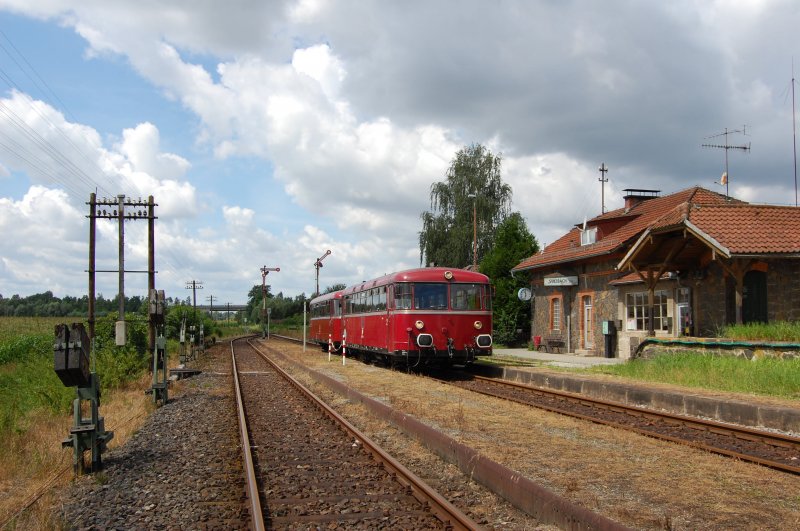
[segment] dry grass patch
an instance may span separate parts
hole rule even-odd
[[[302,348],[280,345],[281,350],[312,367],[347,383],[365,394],[388,403],[428,424],[436,426],[461,442],[580,504],[633,527],[645,529],[800,528],[800,478],[682,446],[655,440],[626,431],[609,428],[458,389],[428,378],[367,366],[350,359],[344,368],[340,362],[328,362],[326,357],[302,352]]]
[[[52,490],[67,484],[72,480],[72,448],[61,448],[61,441],[67,437],[72,423],[72,415],[57,417],[37,411],[27,419],[25,431],[14,435],[6,442],[11,451],[0,453],[0,522],[4,522],[49,485],[51,492],[47,492],[33,505],[16,519],[10,529],[46,529],[61,528],[61,523],[52,520],[52,510],[57,499]],[[122,388],[104,392],[101,398],[100,415],[104,417],[106,429],[114,432],[114,437],[110,443],[110,449],[124,444],[143,423],[147,414],[153,411],[152,397],[143,393],[143,389],[149,388],[152,382],[152,375],[144,375],[138,380]],[[99,481],[103,475],[96,475]]]

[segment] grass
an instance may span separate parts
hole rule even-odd
[[[0,455],[0,523],[13,514],[27,499],[58,472],[66,468],[68,472],[58,477],[56,484],[62,485],[72,477],[71,450],[62,450],[61,443],[68,433],[72,422],[71,405],[76,393],[74,388],[64,386],[53,370],[53,335],[55,324],[62,322],[71,322],[69,318],[33,318],[1,317],[0,322],[0,429],[4,450]],[[107,429],[116,432],[111,446],[124,442],[129,431],[136,428],[147,411],[152,408],[152,399],[141,392],[150,385],[150,375],[143,369],[149,357],[137,354],[133,348],[119,349],[108,346],[97,350],[97,368],[100,375],[103,394],[101,415],[105,416]],[[58,524],[50,521],[48,502],[45,498],[37,510],[27,512],[9,529],[59,528]]]
[[[751,323],[740,325],[728,325],[722,328],[721,333],[721,337],[737,340],[764,341],[787,342],[800,343],[800,322],[785,322],[765,323]]]
[[[656,355],[653,359],[637,359],[618,365],[593,367],[589,372],[607,374],[643,381],[664,383],[690,387],[728,392],[745,393],[793,399],[800,399],[800,358],[790,359],[779,359],[767,358],[752,360],[694,352]]]
[[[54,488],[63,487],[72,479],[72,449],[61,449],[61,441],[67,436],[72,420],[71,416],[54,414],[46,410],[38,409],[27,413],[25,427],[4,435],[4,448],[9,451],[0,452],[0,522],[11,516],[34,494],[47,482],[54,479]],[[106,429],[114,432],[114,437],[110,444],[112,448],[121,445],[139,428],[145,417],[152,409],[152,398],[141,391],[150,385],[150,376],[146,373],[138,380],[102,395],[101,415],[105,417]],[[38,504],[21,515],[8,529],[58,529],[62,527],[58,522],[53,522],[51,511],[55,502],[53,493],[47,493]],[[74,398],[75,388],[69,388],[70,398]]]
[[[54,333],[55,325],[62,323],[69,323],[81,321],[83,319],[66,317],[0,317],[0,345],[21,335],[34,334],[48,334],[51,338]]]

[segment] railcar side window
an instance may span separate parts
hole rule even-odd
[[[341,316],[342,312],[341,304],[339,299],[335,299],[333,302],[333,315],[337,317]]]
[[[447,294],[448,288],[447,284],[441,283],[414,283],[414,309],[446,310],[448,306]]]
[[[378,288],[374,288],[370,290],[369,311],[377,311],[378,307]]]
[[[386,286],[382,286],[377,289],[376,310],[381,311],[386,310]]]
[[[408,283],[395,284],[394,293],[395,291],[395,310],[411,309],[412,293],[412,286]]]
[[[481,300],[483,292],[483,285],[479,284],[451,284],[451,291],[450,302],[452,310],[481,310]]]

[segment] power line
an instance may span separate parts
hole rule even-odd
[[[124,174],[116,173],[117,180],[116,187],[109,174],[64,132],[63,128],[56,125],[25,93],[8,72],[0,68],[0,77],[9,85],[25,97],[28,105],[53,131],[60,136],[76,155],[86,161],[88,167],[94,175],[89,174],[74,163],[70,157],[55,146],[32,127],[9,106],[0,100],[0,112],[8,118],[8,123],[14,128],[21,132],[23,137],[30,142],[30,147],[26,146],[9,136],[0,134],[5,137],[5,142],[0,141],[0,146],[9,155],[26,164],[46,181],[52,182],[62,187],[77,199],[81,200],[90,192],[99,192],[112,197],[116,195],[108,187],[115,188],[120,184],[128,196],[141,195],[141,190]],[[0,41],[0,47],[43,95],[44,100],[50,99],[58,102],[76,124],[77,120],[61,99],[5,33],[0,30],[0,36],[8,43],[7,47]],[[170,248],[163,252],[167,263],[178,273],[183,270],[186,275],[189,268]],[[40,149],[42,154],[35,153],[31,147]]]

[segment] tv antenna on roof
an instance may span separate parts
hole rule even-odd
[[[737,149],[747,152],[751,149],[749,141],[747,145],[730,145],[728,141],[728,135],[731,134],[740,133],[747,137],[746,128],[745,124],[742,129],[732,130],[725,128],[724,132],[706,137],[706,139],[717,138],[723,136],[725,137],[725,143],[721,145],[719,144],[702,144],[701,147],[719,148],[725,150],[725,170],[718,184],[726,186],[726,198],[729,198],[729,183],[728,160],[728,151],[731,149]]]

